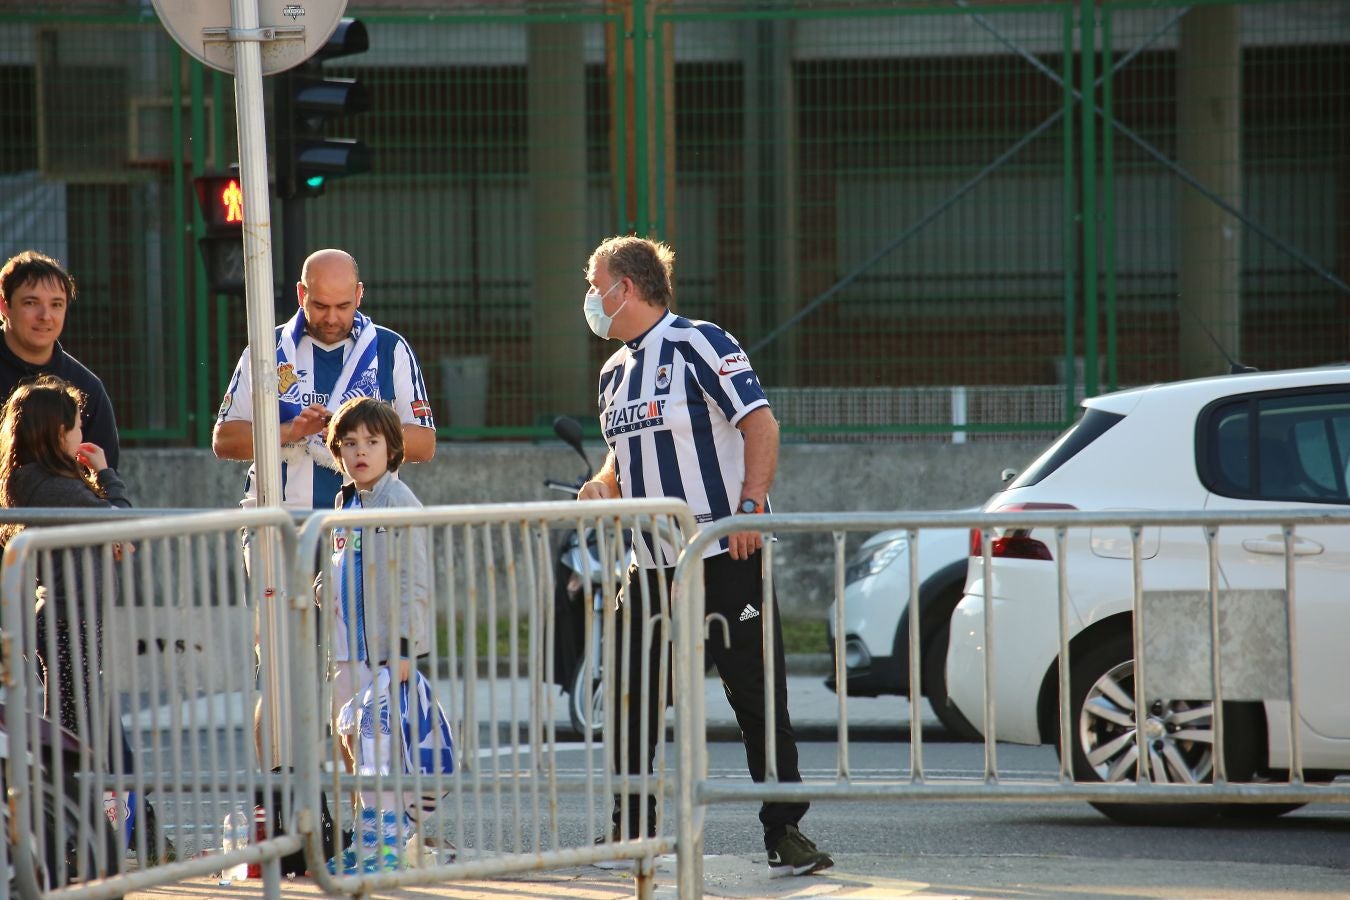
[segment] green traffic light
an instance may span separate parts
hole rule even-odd
[[[306,179],[306,183],[309,188],[316,190],[320,189],[323,187],[325,180],[325,176],[321,175],[313,176]]]

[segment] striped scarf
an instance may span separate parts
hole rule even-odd
[[[399,718],[401,727],[402,773],[408,775],[418,772],[425,775],[454,773],[454,752],[450,726],[443,709],[433,698],[430,684],[423,674],[414,670],[412,689],[409,682],[399,682],[398,687]],[[343,734],[359,734],[358,772],[364,775],[391,774],[392,727],[390,717],[390,690],[392,678],[389,666],[378,669],[371,683],[342,707],[338,715],[337,730]]]
[[[316,393],[313,381],[313,340],[305,341],[306,321],[303,309],[298,309],[294,317],[283,326],[277,346],[278,401],[282,425],[293,419],[310,404],[304,399]],[[342,369],[330,395],[329,412],[335,412],[346,400],[359,396],[379,397],[376,330],[370,318],[357,310],[355,314],[351,335],[355,342],[354,348],[348,353]],[[325,445],[325,436],[322,432],[311,436],[298,445],[283,452],[284,462],[295,463],[307,456],[317,463],[331,469],[338,470],[338,463]]]

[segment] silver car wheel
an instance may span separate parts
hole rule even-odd
[[[1100,676],[1087,692],[1078,714],[1078,737],[1083,755],[1096,774],[1104,783],[1135,780],[1138,760],[1137,721],[1134,695],[1133,660],[1128,660],[1116,665]],[[1213,766],[1213,703],[1208,701],[1155,700],[1150,702],[1142,723],[1149,755],[1149,770],[1152,781],[1160,783],[1201,783],[1209,780]]]

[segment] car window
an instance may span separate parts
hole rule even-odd
[[[1336,418],[1334,425],[1334,432],[1336,441],[1341,454],[1341,461],[1340,470],[1348,485],[1350,485],[1350,416]]]
[[[1059,437],[1053,444],[1034,461],[1030,467],[1008,486],[1008,490],[1037,484],[1056,470],[1124,418],[1121,414],[1107,412],[1089,407],[1082,417]]]
[[[1324,389],[1306,392],[1282,392],[1229,399],[1210,406],[1200,417],[1198,466],[1203,484],[1214,493],[1240,498],[1277,501],[1347,503],[1347,468],[1350,464],[1350,390]]]
[[[1217,461],[1221,477],[1221,484],[1228,488],[1228,492],[1244,495],[1251,492],[1250,440],[1248,404],[1243,403],[1222,411],[1217,417],[1216,427],[1219,446]],[[1221,494],[1227,491],[1219,490]]]
[[[1293,426],[1293,437],[1298,456],[1298,462],[1312,487],[1321,494],[1334,493],[1342,489],[1337,478],[1344,478],[1344,462],[1340,459],[1334,432],[1334,422],[1330,420],[1297,422]]]

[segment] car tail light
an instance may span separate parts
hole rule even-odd
[[[995,533],[991,543],[991,558],[1054,560],[1050,550],[1043,542],[1031,537],[1031,529],[1009,529],[1001,534]],[[999,508],[994,512],[1016,512],[1038,510],[1076,510],[1073,505],[1061,503],[1042,503],[1030,502],[1009,505]],[[970,531],[970,556],[980,558],[983,554],[982,530],[973,527]]]

